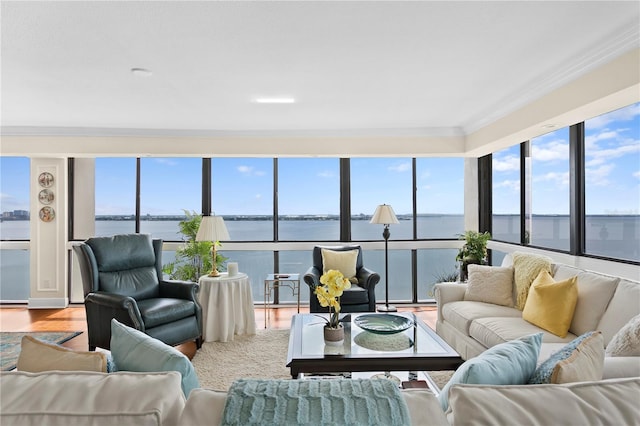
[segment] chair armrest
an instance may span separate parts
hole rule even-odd
[[[193,282],[173,280],[162,280],[159,284],[159,289],[161,297],[190,300],[195,302],[197,299],[197,294],[199,291],[199,285]]]
[[[312,290],[319,285],[320,285],[319,278],[320,280],[320,273],[319,269],[313,266],[308,269],[303,278],[305,283],[309,286]]]
[[[380,275],[376,272],[370,270],[365,267],[361,267],[357,274],[358,285],[363,288],[368,290],[373,288],[380,280]]]
[[[144,325],[136,300],[129,296],[124,296],[111,293],[99,292],[101,291],[89,293],[85,298],[85,305],[89,308],[92,304],[97,305],[98,309],[104,308],[123,311],[127,313],[133,326],[138,329],[144,331]]]
[[[87,295],[85,302],[89,302],[100,305],[106,306],[111,308],[124,309],[128,309],[132,305],[137,305],[136,301],[131,297],[127,296],[123,296],[118,294],[101,292],[92,292]]]
[[[442,307],[447,303],[463,300],[466,289],[466,284],[456,283],[437,283],[434,287],[434,292],[438,313],[438,319],[442,319]]]

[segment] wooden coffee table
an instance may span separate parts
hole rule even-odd
[[[455,370],[463,361],[458,353],[452,348],[421,320],[412,313],[380,313],[374,315],[394,315],[403,316],[412,320],[414,324],[406,330],[395,334],[377,334],[362,329],[353,321],[359,314],[350,314],[350,321],[343,323],[345,327],[345,340],[342,346],[325,346],[323,338],[323,328],[326,323],[321,317],[327,317],[327,314],[299,314],[293,316],[288,349],[287,364],[293,378],[300,378],[302,373],[335,373],[358,372],[397,371],[417,372],[418,371]]]

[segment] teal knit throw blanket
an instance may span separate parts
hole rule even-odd
[[[407,406],[396,384],[384,379],[274,380],[242,379],[234,382],[229,390],[221,424],[226,425],[380,425],[386,426],[411,424]]]

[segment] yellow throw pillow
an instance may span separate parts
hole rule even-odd
[[[56,345],[43,342],[31,336],[25,335],[21,341],[21,350],[17,362],[17,371],[38,372],[57,370],[62,371],[84,371],[107,372],[107,358],[105,354],[100,352],[90,352],[76,351]]]
[[[573,317],[578,296],[577,281],[577,277],[573,277],[556,283],[548,271],[542,270],[532,284],[524,308],[522,318],[527,321],[560,337],[566,337]]]
[[[342,251],[337,251],[326,249],[321,249],[323,266],[323,274],[330,270],[337,270],[341,272],[345,278],[350,279],[354,278],[356,274],[356,264],[358,253],[358,249]]]

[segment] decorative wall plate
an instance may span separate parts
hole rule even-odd
[[[409,328],[413,325],[413,321],[411,319],[401,316],[390,314],[366,314],[357,316],[354,321],[357,326],[367,331],[378,334],[392,334],[401,332]]]
[[[44,189],[40,191],[38,196],[40,203],[47,205],[52,203],[54,200],[54,194],[52,190],[48,189]]]
[[[40,186],[46,188],[53,186],[54,181],[54,177],[51,173],[47,172],[44,172],[39,175],[38,180]]]
[[[55,217],[55,211],[52,207],[48,206],[47,206],[40,208],[39,215],[40,219],[44,222],[52,222]]]

